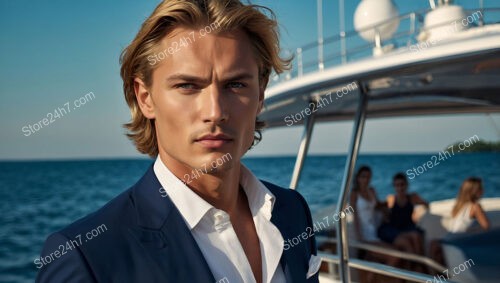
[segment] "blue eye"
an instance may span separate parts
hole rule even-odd
[[[231,82],[227,84],[227,87],[230,88],[241,88],[245,87],[245,84],[238,82]]]
[[[194,89],[195,87],[195,85],[191,83],[182,83],[184,84],[179,84],[176,86],[177,88],[186,89]]]

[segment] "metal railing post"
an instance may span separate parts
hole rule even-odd
[[[376,32],[375,37],[375,45],[377,48],[381,48],[382,46],[382,42],[380,34],[378,28],[376,28],[375,31]]]
[[[416,15],[415,13],[411,13],[410,16],[410,36],[411,34],[410,38],[414,36],[416,29]]]
[[[360,146],[365,123],[366,117],[367,100],[368,100],[366,91],[363,87],[363,85],[357,82],[360,91],[358,108],[356,114],[355,122],[353,126],[353,131],[345,168],[341,189],[338,200],[336,211],[339,215],[344,208],[347,202],[347,197],[348,197],[353,177],[353,172],[355,168]],[[349,260],[348,249],[347,226],[346,218],[342,218],[337,223],[337,236],[339,244],[337,245],[337,249],[340,260],[340,264],[339,268],[340,274],[340,281],[344,283],[350,283]]]
[[[340,34],[341,52],[341,60],[342,64],[343,64],[347,63],[347,59],[346,44],[346,34],[345,32],[341,32]]]
[[[322,7],[322,0],[317,0],[317,7],[318,27],[318,68],[320,71],[324,70],[324,63],[323,44],[324,40],[323,39],[323,19],[322,12],[323,14]]]
[[[479,20],[479,24],[480,26],[484,26],[484,5],[483,0],[478,1],[480,2],[480,8],[481,16]]]
[[[435,9],[436,7],[435,1],[433,0],[429,0],[429,2],[431,9]]]
[[[340,41],[341,59],[341,63],[344,64],[347,62],[346,53],[346,41],[345,34],[346,36],[345,29],[345,9],[344,0],[339,0],[339,15]]]
[[[298,65],[297,67],[298,77],[301,77],[303,74],[303,63],[302,52],[302,48],[297,48],[297,61]]]
[[[304,125],[304,130],[299,149],[291,181],[289,187],[292,189],[296,189],[298,184],[303,166],[308,150],[313,130],[315,117],[315,112],[311,111],[318,108],[316,107],[317,103],[315,100],[311,102],[313,103],[308,103],[312,114],[306,117],[306,121]]]

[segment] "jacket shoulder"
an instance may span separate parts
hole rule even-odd
[[[67,237],[72,238],[82,233],[86,233],[97,227],[101,226],[112,227],[127,224],[131,219],[130,214],[133,213],[133,202],[131,196],[131,188],[130,188],[114,198],[97,210],[79,219],[60,230],[57,233],[61,234]],[[115,230],[109,230],[112,232]]]
[[[130,189],[129,189],[113,199],[101,208],[94,212],[78,220],[58,231],[49,235],[45,242],[40,256],[34,260],[35,265],[39,270],[36,281],[41,283],[50,282],[96,282],[88,254],[101,254],[101,258],[112,253],[111,249],[113,243],[118,243],[122,242],[120,233],[126,225],[130,218],[129,214],[132,213],[132,203],[130,199]]]

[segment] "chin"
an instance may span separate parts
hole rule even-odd
[[[233,167],[236,159],[234,154],[229,152],[211,152],[198,159],[198,162],[196,162],[194,168],[206,169],[208,171],[214,171],[213,168],[217,171],[226,170]]]

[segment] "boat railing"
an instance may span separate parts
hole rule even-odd
[[[413,282],[426,283],[431,282],[435,282],[436,278],[429,275],[402,269],[379,263],[373,262],[357,259],[350,259],[348,264],[350,268],[371,272],[390,277],[406,280]],[[340,264],[340,257],[336,255],[324,253],[317,253],[322,259],[322,261],[333,264]],[[455,281],[446,281],[451,283]]]
[[[438,272],[441,272],[446,269],[446,267],[431,259],[427,257],[421,255],[406,253],[395,249],[382,247],[375,245],[353,240],[349,240],[349,247],[351,247],[363,250],[395,257],[402,259],[419,263],[423,264],[433,269]],[[338,242],[336,238],[329,237],[323,236],[316,236],[317,239],[323,243],[337,244]]]
[[[349,62],[371,56],[373,48],[382,48],[383,46],[392,45],[393,49],[418,43],[418,36],[422,32],[452,24],[457,20],[452,20],[428,27],[423,26],[424,16],[432,9],[425,9],[405,14],[361,29],[345,32],[309,43],[302,46],[293,51],[288,51],[289,55],[293,57],[291,69],[280,75],[273,74],[271,84],[275,84],[295,78],[300,77],[307,73],[319,71],[323,70],[325,67],[345,64]],[[486,16],[494,14],[500,17],[500,8],[485,8],[481,5],[479,8],[465,10],[467,15],[474,15],[479,12],[481,17],[472,17],[473,22],[468,22],[468,26],[477,27],[497,23],[499,17],[492,16],[490,20]],[[390,39],[382,40],[378,30],[383,26],[398,19],[400,23],[400,28]],[[366,43],[360,38],[359,33],[374,30],[376,35],[374,42]],[[314,59],[314,50],[318,55]],[[347,47],[348,43],[353,46]]]

